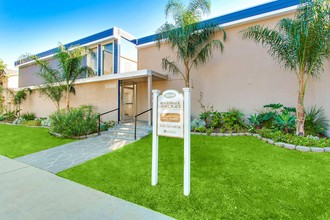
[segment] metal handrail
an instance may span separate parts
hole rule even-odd
[[[119,110],[119,108],[117,108],[112,110],[99,114],[98,117],[98,135],[100,135],[101,129],[100,130],[101,122],[101,116],[103,116],[103,115],[111,113],[115,111]],[[118,122],[119,124],[119,121]]]
[[[135,125],[134,130],[134,138],[136,141],[137,135],[136,137],[137,123],[137,117],[148,112],[152,110],[152,108],[149,109],[144,111],[134,116],[135,118],[135,122],[134,120]]]

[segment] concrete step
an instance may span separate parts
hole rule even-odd
[[[111,129],[110,131],[110,129],[106,132],[112,134],[116,133],[121,134],[134,134],[134,129],[125,130],[119,129]],[[152,132],[151,130],[147,130],[137,129],[136,133],[139,134],[146,134],[146,135]]]
[[[111,141],[116,140],[121,140],[134,141],[134,130],[135,126],[134,123],[129,122],[131,123],[121,123],[116,125],[115,127],[111,128],[107,131],[101,132],[101,136],[105,138],[109,138]],[[144,123],[138,122],[136,130],[136,134],[137,140],[148,135],[152,132],[152,127],[147,125],[148,124]]]
[[[121,124],[117,125],[113,128],[110,129],[134,129],[134,125],[130,125]],[[137,129],[146,130],[152,130],[152,127],[150,126],[144,125],[141,125],[137,126]]]

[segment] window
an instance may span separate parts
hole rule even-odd
[[[110,43],[103,46],[103,75],[112,74],[113,72],[113,43]]]
[[[89,57],[88,60],[88,66],[93,70],[95,75],[97,75],[98,71],[97,62],[97,48],[95,47],[96,48],[92,48],[90,51]]]

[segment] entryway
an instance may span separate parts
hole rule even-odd
[[[121,120],[122,122],[126,122],[133,121],[134,117],[134,116],[136,113],[137,106],[136,89],[136,85],[138,85],[134,82],[126,81],[122,81],[121,84],[121,110],[120,114]]]

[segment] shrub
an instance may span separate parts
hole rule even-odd
[[[19,124],[27,126],[41,126],[42,124],[41,125],[41,120],[24,120]]]
[[[292,113],[295,113],[295,108],[291,107],[287,107],[282,104],[278,103],[272,103],[274,104],[270,104],[264,105],[262,110],[257,114],[251,115],[249,119],[252,130],[257,130],[261,128],[275,128],[283,131],[286,130],[289,132],[294,132],[295,122],[296,121],[291,118],[296,116]],[[293,127],[292,126],[292,119],[293,121]]]
[[[284,133],[280,131],[274,131],[270,129],[261,129],[257,131],[262,137],[267,138],[273,139],[276,142],[282,142],[297,145],[313,147],[329,147],[330,145],[330,139],[324,138],[320,138],[312,136],[303,137],[301,136],[295,135],[297,134]]]
[[[115,121],[110,121],[106,122],[107,121],[103,122],[102,122],[100,126],[101,131],[105,131],[112,127],[113,127],[117,124],[116,123]]]
[[[13,122],[17,117],[15,113],[15,111],[8,111],[4,114],[3,115],[4,121],[9,122]]]
[[[50,127],[51,126],[51,122],[50,118],[45,118],[41,119],[41,125],[44,127]]]
[[[285,133],[289,133],[294,131],[295,129],[295,125],[296,117],[289,112],[287,111],[283,111],[282,113],[275,116],[274,119],[274,123],[273,123],[275,127],[276,128],[281,131]]]
[[[193,131],[197,131],[197,129],[201,127],[205,127],[206,125],[205,121],[204,121],[200,119],[194,119],[191,123],[191,130]]]
[[[71,108],[69,112],[63,111],[56,112],[50,116],[51,124],[50,131],[63,135],[65,137],[76,137],[93,133],[97,132],[98,122],[98,114],[94,113],[92,106],[82,106],[78,108]]]
[[[233,131],[238,132],[242,131],[247,129],[247,125],[244,122],[243,117],[244,115],[240,110],[233,108],[226,112],[222,113],[222,120],[223,120],[221,128],[224,130],[231,132]]]
[[[15,125],[19,125],[20,124],[24,121],[26,121],[22,118],[16,118],[12,123]]]
[[[201,132],[202,133],[206,132],[207,128],[204,126],[199,127],[195,128],[196,133],[197,132]]]
[[[32,120],[34,120],[36,117],[34,113],[26,113],[22,115],[21,114],[21,118],[22,118],[27,121]]]
[[[322,134],[326,131],[327,131],[327,126],[329,125],[329,121],[326,117],[324,113],[324,109],[320,108],[316,108],[316,106],[314,106],[304,113],[306,114],[305,126],[305,132],[307,135],[311,135],[316,136]]]

